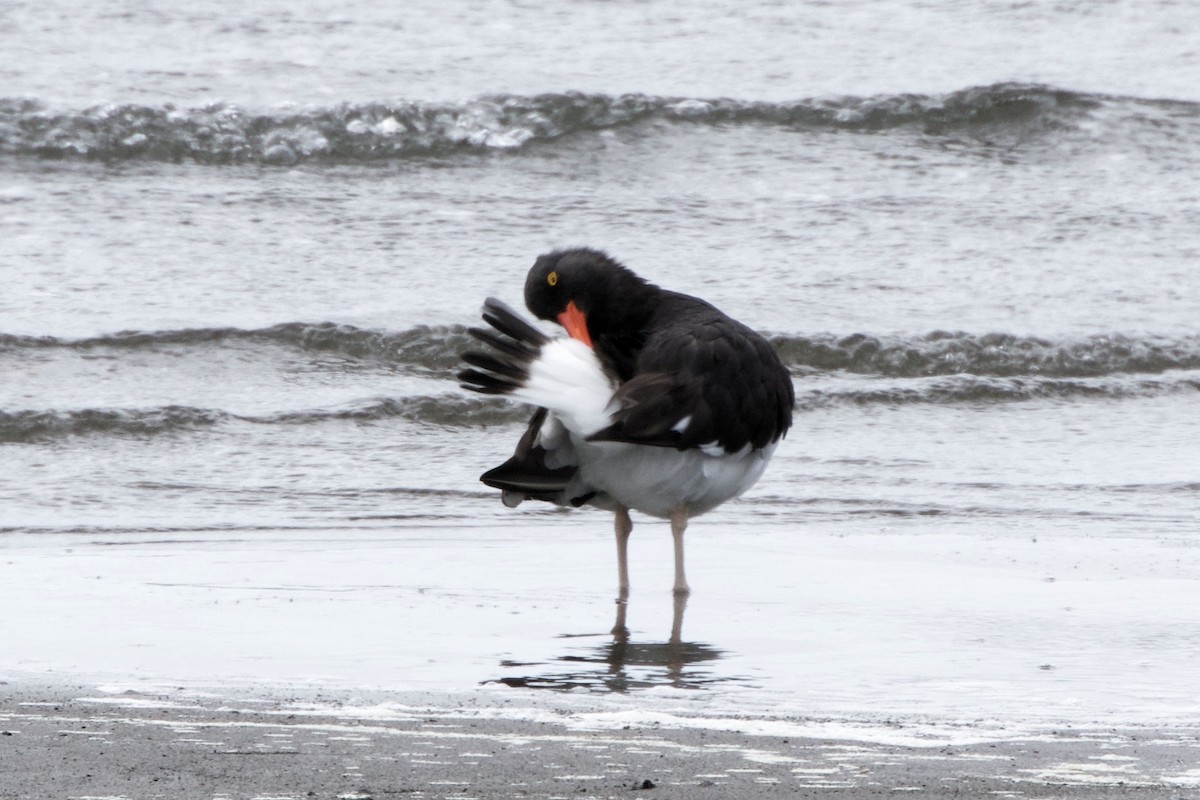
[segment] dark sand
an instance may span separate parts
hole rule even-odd
[[[181,691],[162,694],[128,691],[103,696],[89,687],[32,688],[9,684],[0,686],[0,798],[230,798],[503,798],[623,797],[628,798],[887,797],[1167,798],[1200,799],[1200,747],[1195,730],[1053,730],[1030,739],[955,746],[919,747],[680,728],[640,727],[600,731],[574,730],[565,721],[474,718],[447,704],[453,696],[427,697],[417,713],[370,719],[369,708],[399,700],[385,696],[220,697]]]

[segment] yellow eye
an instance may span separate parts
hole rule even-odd
[[[557,272],[551,271],[547,277],[547,281],[548,285],[552,287],[556,285],[558,281],[558,277]]]

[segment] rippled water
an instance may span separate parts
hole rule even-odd
[[[1094,650],[1115,672],[1055,673],[1057,698],[1136,678],[1151,709],[1196,703],[1195,638],[1177,635],[1194,617],[1195,531],[1200,502],[1200,277],[1200,112],[1191,8],[1168,3],[958,4],[941,12],[918,4],[693,4],[671,8],[632,3],[484,6],[407,8],[303,5],[232,12],[204,2],[185,9],[130,3],[111,12],[17,6],[1,12],[0,121],[0,546],[137,542],[217,535],[237,550],[278,542],[414,536],[420,545],[391,565],[398,578],[443,586],[468,609],[473,588],[454,576],[521,564],[520,599],[542,580],[595,601],[614,584],[605,515],[505,508],[475,478],[511,450],[526,411],[463,393],[451,380],[484,296],[518,303],[525,272],[537,254],[557,245],[598,245],[660,285],[701,295],[770,336],[796,381],[797,422],[760,485],[696,525],[695,590],[715,604],[693,603],[688,622],[710,678],[760,680],[797,702],[821,687],[856,711],[882,700],[875,690],[837,682],[852,662],[871,675],[891,658],[882,645],[839,643],[836,598],[880,620],[864,576],[926,582],[934,597],[902,591],[889,607],[914,648],[900,708],[918,709],[939,695],[932,674],[963,690],[984,658],[1001,686],[987,701],[1019,709],[1028,684],[1004,671],[1039,668],[1019,640],[1086,642],[1066,621],[1025,602],[1028,575],[1062,577],[1087,562],[1072,600],[1126,632]],[[486,668],[428,674],[417,651],[406,674],[363,673],[386,685],[545,679],[499,665],[547,658],[555,647],[490,616],[496,641],[467,630],[450,651]],[[995,600],[969,606],[945,663],[918,643],[969,592],[946,553],[963,553]],[[811,610],[826,627],[798,626],[788,635],[749,634],[715,603],[787,627]],[[552,636],[612,624],[590,606],[542,622]],[[1120,615],[1086,590],[1106,580],[1113,595],[1149,590],[1139,615]],[[447,617],[402,614],[414,648],[433,647]],[[975,645],[1010,604],[1009,649],[981,652]],[[15,626],[0,639],[30,642],[8,665],[55,665]],[[660,528],[641,526],[632,557],[656,564]],[[791,674],[788,659],[815,641],[829,661]],[[451,529],[456,566],[442,560],[427,527]],[[135,614],[148,579],[137,577],[113,613]],[[540,535],[590,542],[579,563]],[[1054,543],[1044,562],[1014,552],[1031,539]],[[519,526],[502,557],[489,547],[497,526]],[[351,558],[334,574],[306,580],[355,583]],[[853,540],[843,563],[829,541]],[[328,667],[353,683],[354,665]],[[873,539],[895,562],[872,558]],[[667,592],[649,578],[634,590]],[[294,677],[284,663],[266,677]],[[762,597],[737,594],[759,581]]]

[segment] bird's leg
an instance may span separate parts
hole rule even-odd
[[[675,576],[673,592],[677,595],[686,595],[690,593],[690,589],[686,581],[684,563],[683,536],[687,526],[688,514],[686,507],[682,507],[672,512],[670,517],[671,527],[674,542]]]
[[[618,506],[615,515],[615,532],[617,548],[619,587],[617,602],[622,604],[628,599],[630,588],[627,559],[628,542],[633,526],[628,509],[623,506]]]
[[[686,606],[688,598],[688,594],[675,594],[674,598],[673,619],[669,643],[673,647],[679,647],[682,642],[682,628]]]
[[[629,636],[629,631],[626,622],[628,603],[624,601],[618,601],[616,605],[617,610],[615,623],[611,632],[616,643],[624,643],[628,642]]]

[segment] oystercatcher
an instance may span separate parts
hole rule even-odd
[[[555,251],[538,257],[525,284],[525,302],[536,318],[559,322],[569,336],[551,339],[495,298],[485,301],[483,317],[491,329],[470,328],[471,335],[489,347],[488,352],[466,352],[462,358],[472,367],[457,374],[463,387],[486,394],[504,395],[537,408],[511,459],[481,476],[482,483],[502,490],[504,503],[512,508],[528,498],[566,506],[590,505],[615,511],[620,600],[628,597],[627,545],[632,528],[629,509],[670,520],[674,542],[676,595],[689,593],[684,569],[683,536],[688,520],[742,494],[756,482],[791,423],[794,395],[789,374],[766,339],[701,299],[660,288],[635,274],[602,251],[582,248]]]

